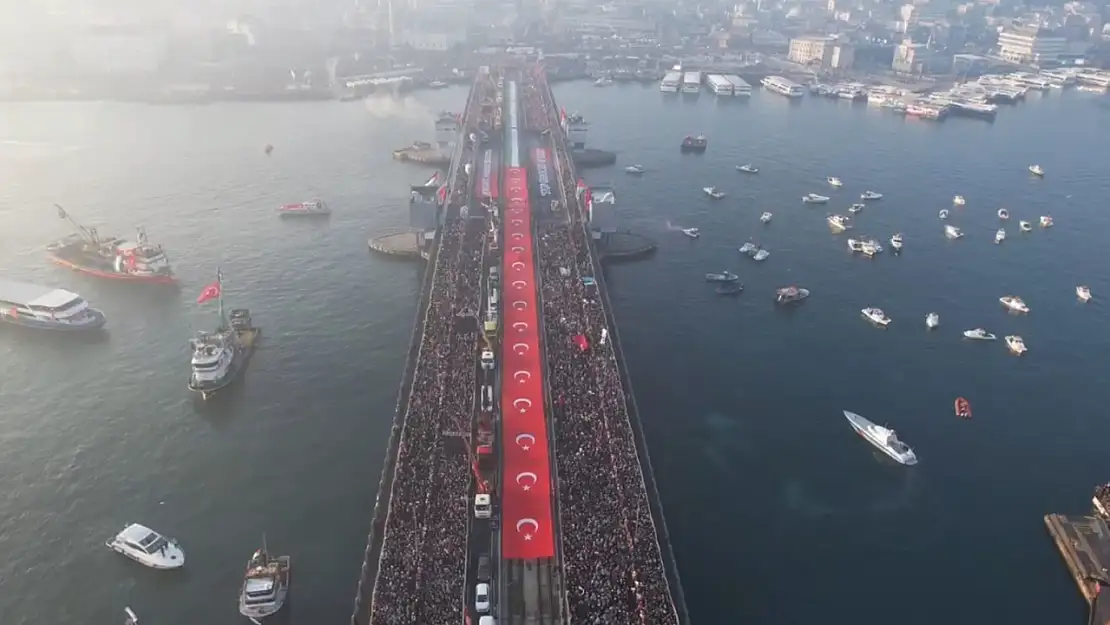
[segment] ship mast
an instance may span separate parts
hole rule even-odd
[[[223,329],[228,327],[224,312],[223,290],[222,279],[222,271],[218,266],[217,271],[218,308],[218,312],[220,320],[219,328]]]

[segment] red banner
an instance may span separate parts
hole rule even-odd
[[[506,176],[505,252],[503,256],[504,296],[504,337],[502,345],[503,380],[501,402],[504,458],[503,467],[502,508],[503,512],[502,547],[503,557],[511,559],[533,559],[554,557],[554,547],[550,467],[544,397],[536,288],[537,275],[533,262],[533,248],[526,172],[522,167],[507,167]]]

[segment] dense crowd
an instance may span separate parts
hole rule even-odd
[[[422,341],[400,444],[369,621],[377,625],[457,625],[462,622],[467,538],[467,497],[470,475],[466,447],[454,443],[446,432],[470,430],[466,420],[473,410],[476,371],[474,365],[477,325],[472,316],[479,310],[482,243],[486,230],[485,220],[466,218],[470,179],[460,167],[449,195],[446,223],[442,230]],[[476,148],[465,138],[461,163],[473,163]]]

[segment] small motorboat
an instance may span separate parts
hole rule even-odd
[[[715,292],[719,295],[739,295],[744,289],[743,285],[734,282],[734,283],[723,284],[715,288]]]
[[[998,218],[1002,220],[1008,220],[1010,217],[1008,210],[1004,208],[1000,208],[997,212]]]
[[[842,182],[839,178],[835,177],[827,177],[827,181],[829,185],[833,186],[838,188],[843,186]]]
[[[861,199],[866,201],[873,200],[878,200],[883,198],[883,194],[870,190],[868,190],[861,194]]]
[[[928,313],[925,320],[928,329],[933,329],[939,326],[939,315],[935,313]]]
[[[705,274],[706,280],[710,282],[734,282],[739,279],[737,275],[727,271],[723,271],[720,273],[709,273]]]
[[[831,230],[836,233],[843,232],[851,227],[848,217],[840,215],[830,215],[826,218]]]
[[[938,214],[939,219],[943,220],[947,219],[949,215],[949,211],[946,209],[941,209]]]
[[[1016,355],[1021,355],[1027,351],[1027,349],[1022,338],[1017,335],[1007,335],[1005,340],[1011,352],[1012,352]]]
[[[988,332],[982,328],[973,328],[975,329],[968,330],[963,333],[964,337],[969,339],[991,341],[996,340],[996,335]]]
[[[850,238],[846,241],[851,252],[863,252],[863,242],[856,239]]]
[[[953,199],[953,204],[957,206],[962,206],[966,204],[965,198],[960,195],[956,195]]]
[[[1039,224],[1041,228],[1051,228],[1054,224],[1053,220],[1051,216],[1041,216],[1039,220]]]
[[[954,408],[956,416],[966,419],[970,419],[972,417],[972,413],[970,403],[968,400],[962,397],[957,397],[954,402]]]
[[[1035,164],[1028,167],[1029,172],[1036,176],[1041,177],[1045,176],[1045,171],[1039,164]]]
[[[313,199],[308,201],[283,205],[278,209],[279,215],[283,217],[294,216],[323,216],[330,215],[331,211],[327,204],[318,199]]]
[[[645,173],[646,169],[641,165],[636,164],[625,167],[625,172],[631,175],[641,175]]]
[[[850,206],[848,210],[853,214],[861,212],[866,205],[862,203],[855,203]]]
[[[702,189],[704,193],[713,199],[720,199],[725,198],[726,194],[715,187],[706,187]]]
[[[768,212],[763,212],[760,218],[761,223],[767,224],[771,222],[772,218],[772,213]]]
[[[1004,228],[1000,228],[996,233],[994,240],[996,244],[1000,244],[1002,242],[1006,239],[1006,232]]]
[[[1021,232],[1031,232],[1033,229],[1031,224],[1027,221],[1019,221],[1019,228]]]
[[[1081,285],[1076,287],[1076,294],[1079,300],[1085,302],[1089,301],[1092,297],[1089,287]]]
[[[895,253],[899,253],[903,246],[903,235],[900,233],[896,233],[890,238],[890,243],[894,252]]]
[[[862,242],[861,247],[861,251],[866,257],[872,258],[883,251],[882,246],[876,241],[872,239]]]
[[[868,320],[881,327],[885,327],[892,321],[881,309],[873,307],[869,307],[861,310],[862,315]]]
[[[948,238],[952,239],[956,239],[960,238],[964,236],[961,230],[957,227],[950,225],[945,225],[945,233]]]
[[[751,258],[756,261],[761,262],[768,258],[770,254],[766,249],[761,249],[756,250],[752,255],[751,253]]]
[[[810,193],[805,195],[802,199],[803,203],[811,203],[820,204],[827,203],[830,198],[826,196],[822,196],[817,194]]]
[[[744,164],[736,166],[736,169],[741,172],[752,174],[757,174],[760,170],[752,164]]]
[[[696,238],[700,237],[700,232],[698,228],[686,228],[680,230],[683,234],[690,238]]]
[[[744,244],[739,248],[738,247],[739,252],[747,254],[753,254],[759,248],[755,244],[749,241]]]
[[[125,556],[150,568],[166,570],[180,568],[185,564],[185,555],[177,542],[158,533],[140,524],[130,524],[125,527],[114,537],[105,543],[107,547]]]
[[[1016,312],[1027,313],[1031,310],[1029,308],[1020,297],[1012,296],[1004,296],[998,299],[1007,308]]]
[[[793,286],[776,289],[776,303],[781,304],[787,304],[800,301],[809,297],[810,291],[806,289]]]

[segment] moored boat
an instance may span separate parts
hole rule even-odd
[[[928,329],[933,329],[939,326],[939,315],[936,313],[928,313],[925,320]]]
[[[645,173],[646,169],[641,165],[636,164],[625,167],[625,172],[632,175],[640,175]]]
[[[951,239],[956,239],[960,238],[964,236],[962,232],[958,227],[950,225],[945,225],[945,236]]]
[[[116,535],[105,543],[107,547],[125,556],[150,568],[165,570],[179,568],[185,564],[185,555],[177,542],[158,533],[140,524],[129,524]]]
[[[92,307],[80,296],[70,291],[5,280],[0,280],[0,321],[32,329],[63,331],[88,331],[101,329],[106,324],[106,317],[102,312]]]
[[[956,416],[966,419],[970,419],[972,416],[972,412],[970,402],[963,397],[957,397],[954,402],[954,409]]]
[[[982,328],[976,328],[965,331],[963,334],[965,338],[976,340],[988,340],[986,341],[996,340],[996,335],[988,332]]]
[[[902,233],[895,233],[891,238],[890,242],[892,249],[894,253],[899,253],[903,246],[903,237]]]
[[[776,290],[776,303],[781,304],[788,304],[801,301],[809,297],[810,291],[804,288],[793,286],[788,286]]]
[[[1031,224],[1027,221],[1019,221],[1019,228],[1021,232],[1031,232],[1033,229]]]
[[[852,238],[846,239],[850,251],[855,252],[863,252],[863,241]]]
[[[1051,216],[1040,216],[1039,223],[1041,228],[1051,228],[1054,224],[1053,220]]]
[[[125,616],[125,621],[124,625],[138,625],[139,623],[138,618],[134,611],[128,606],[124,608]]]
[[[716,287],[715,292],[719,295],[737,295],[741,293],[744,288],[741,284],[734,282],[730,283],[722,284]]]
[[[177,282],[161,245],[150,243],[143,228],[138,228],[136,242],[132,243],[116,237],[102,238],[95,228],[88,228],[75,221],[61,206],[55,205],[59,217],[69,221],[78,232],[48,245],[46,249],[55,263],[94,277],[124,281],[169,284]]]
[[[810,193],[805,195],[802,199],[803,203],[811,203],[820,204],[827,203],[830,198],[826,196],[822,196],[817,194]]]
[[[827,181],[829,185],[833,186],[838,188],[843,186],[842,182],[839,178],[830,176],[831,177],[827,177]]]
[[[949,215],[949,211],[946,209],[941,209],[938,214],[939,219],[943,220],[947,219]]]
[[[253,554],[247,565],[239,601],[239,610],[242,615],[253,620],[263,619],[277,613],[283,606],[287,598],[291,581],[291,556],[270,557],[264,544],[263,547]]]
[[[1090,289],[1086,286],[1081,285],[1076,287],[1076,294],[1079,300],[1085,302],[1089,301],[1092,297]]]
[[[1005,337],[1008,348],[1016,355],[1021,355],[1028,351],[1021,336],[1015,335],[1009,335]]]
[[[891,321],[884,311],[875,307],[863,308],[861,312],[864,317],[875,324],[881,327],[886,327]]]
[[[312,200],[296,203],[286,204],[278,208],[279,216],[286,217],[301,216],[305,217],[314,216],[323,216],[330,215],[331,210],[326,203],[319,199]]]
[[[853,214],[861,212],[866,205],[862,203],[855,203],[850,206],[848,210]]]
[[[686,228],[680,230],[684,235],[690,238],[696,238],[700,237],[700,230],[697,228]]]
[[[770,253],[765,249],[760,248],[755,251],[751,256],[752,259],[758,262],[764,261],[765,259],[769,257]]]
[[[1004,296],[999,298],[1000,303],[1009,309],[1018,312],[1027,313],[1031,310],[1029,308],[1020,297],[1012,296]]]
[[[898,438],[894,430],[880,426],[855,413],[845,410],[844,414],[855,431],[863,438],[897,462],[904,465],[916,465],[918,460],[913,450]]]
[[[882,246],[877,241],[870,239],[862,242],[860,251],[867,257],[872,258],[883,251]]]
[[[827,222],[831,230],[835,233],[843,232],[851,227],[848,217],[840,215],[829,215],[827,218]]]

